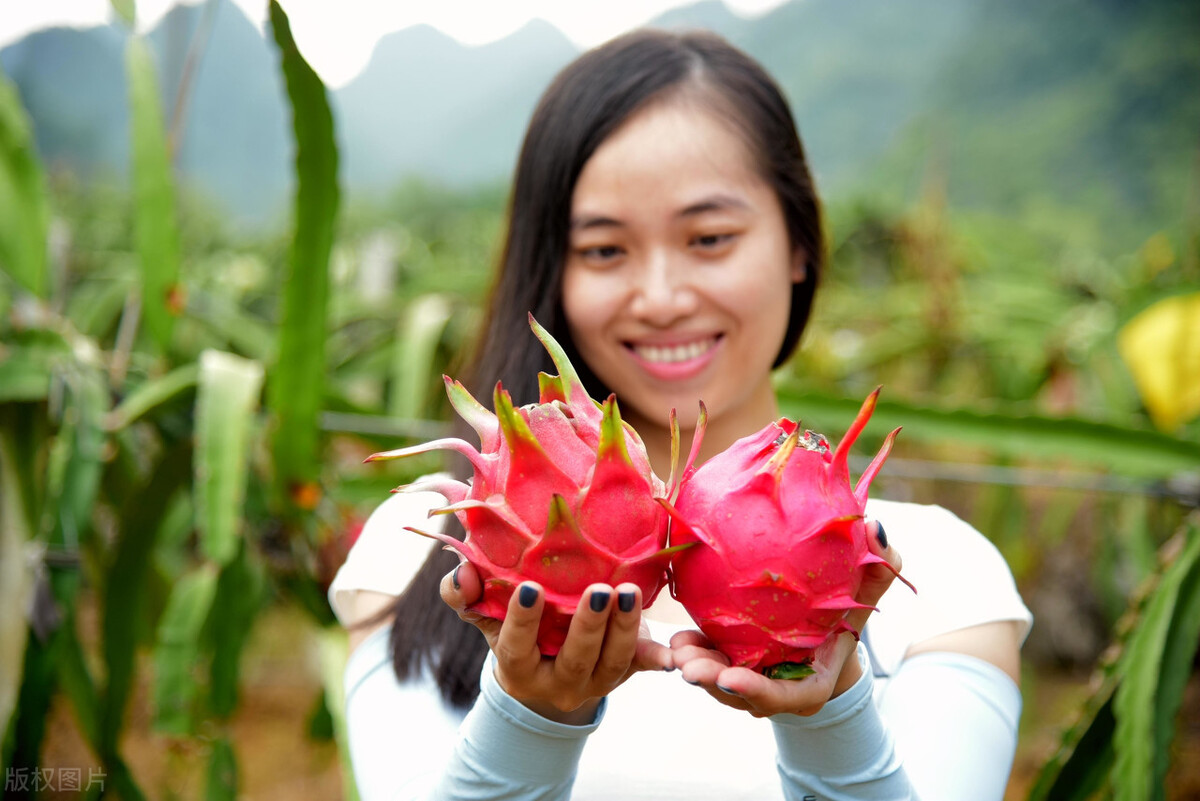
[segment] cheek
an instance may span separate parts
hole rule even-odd
[[[590,363],[595,343],[600,341],[600,334],[614,313],[616,301],[611,283],[593,272],[568,266],[563,275],[562,304],[568,327],[578,350]]]
[[[563,272],[562,303],[568,326],[574,334],[591,328],[593,318],[596,312],[596,304],[590,302],[592,289],[586,273],[568,266]],[[578,336],[574,336],[577,345],[582,344]]]

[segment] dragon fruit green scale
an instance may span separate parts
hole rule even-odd
[[[878,394],[877,389],[865,402],[844,438],[832,452],[825,438],[784,418],[741,440],[695,469],[690,466],[699,445],[695,442],[674,504],[665,503],[673,518],[672,545],[695,544],[673,556],[672,591],[706,635],[732,663],[783,677],[805,674],[792,668],[809,664],[815,652],[843,631],[855,632],[844,619],[850,610],[864,607],[855,600],[866,566],[887,561],[869,551],[864,513],[869,485],[885,462],[899,429],[894,430],[853,488],[847,462],[849,450],[869,420]]]
[[[461,439],[443,439],[371,456],[368,461],[403,457],[440,449],[457,451],[470,461],[474,472],[469,484],[446,478],[425,479],[400,489],[433,490],[448,498],[448,505],[429,514],[455,514],[464,526],[465,540],[409,529],[439,539],[477,569],[483,583],[483,595],[471,610],[503,621],[512,592],[524,580],[534,580],[543,586],[546,602],[537,642],[544,655],[557,654],[582,594],[590,584],[634,582],[642,589],[644,607],[650,604],[665,583],[672,549],[666,547],[668,514],[660,504],[669,490],[652,472],[644,444],[632,427],[622,421],[614,395],[599,404],[589,396],[561,346],[529,315],[530,326],[560,372],[558,376],[539,374],[539,402],[515,408],[509,394],[497,383],[493,398],[494,414],[477,401],[459,382],[444,378],[453,409],[479,434],[480,449]],[[677,447],[677,430],[673,427],[673,448]]]

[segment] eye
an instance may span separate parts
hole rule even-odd
[[[729,233],[707,233],[694,236],[691,241],[691,246],[702,251],[711,252],[721,251],[733,243],[737,234]]]
[[[624,248],[614,244],[606,244],[604,245],[595,245],[576,248],[576,253],[587,265],[602,266],[614,263],[624,254]]]

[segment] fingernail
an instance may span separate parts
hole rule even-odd
[[[601,612],[607,607],[611,594],[607,591],[594,591],[590,597],[590,607],[593,612]]]
[[[689,680],[690,679],[685,679],[686,683],[687,683],[693,686],[699,686],[699,681]]]
[[[451,576],[452,580],[452,584],[455,590],[460,590],[461,588],[459,577],[459,572],[461,568],[461,563],[453,569]]]
[[[677,669],[672,665],[673,666],[667,666],[663,668],[662,667],[663,672],[669,672],[667,673],[673,672]]]
[[[882,549],[886,550],[888,547],[888,540],[887,535],[882,524],[877,521],[877,539]]]
[[[525,608],[530,608],[536,603],[538,596],[538,591],[535,587],[527,585],[520,586],[518,599],[521,606]]]
[[[618,606],[620,611],[626,613],[631,612],[634,608],[636,598],[636,594],[632,591],[623,591],[618,593]]]
[[[723,692],[727,694],[735,696],[739,696],[741,694],[734,690],[721,685],[717,683],[716,687]]]

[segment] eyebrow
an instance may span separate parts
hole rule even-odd
[[[677,216],[682,218],[693,217],[709,212],[731,209],[738,210],[751,210],[751,206],[743,200],[735,196],[724,194],[718,194],[703,199],[686,207],[679,212]],[[570,230],[580,230],[610,227],[624,227],[625,223],[617,219],[601,215],[584,215],[571,218],[569,225]]]
[[[681,211],[678,216],[683,217],[696,216],[707,212],[731,209],[740,210],[751,210],[750,205],[739,197],[726,194],[716,194],[688,206]]]
[[[569,227],[571,231],[596,228],[609,227],[623,227],[624,224],[618,220],[600,215],[585,215],[578,217],[574,217],[570,220]]]

